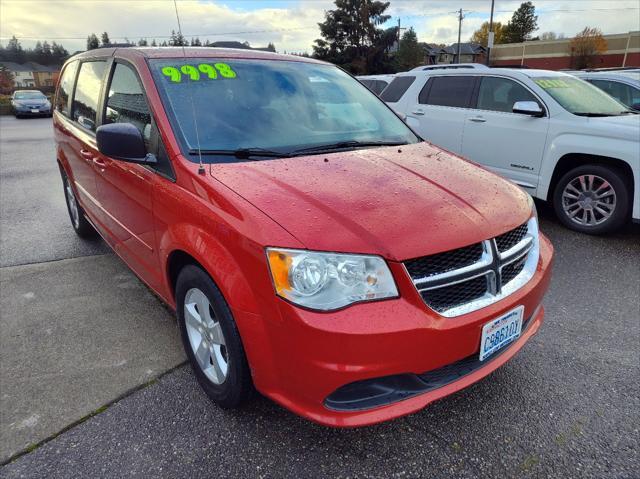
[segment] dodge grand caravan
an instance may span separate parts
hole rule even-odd
[[[72,57],[64,66],[56,94],[54,120],[57,157],[72,226],[81,237],[98,233],[152,290],[176,311],[183,343],[197,381],[220,407],[237,407],[254,389],[306,418],[331,426],[361,426],[409,414],[484,377],[513,357],[543,324],[542,298],[549,284],[553,247],[540,232],[531,196],[512,183],[421,140],[372,92],[335,66],[309,59],[261,52],[203,48],[128,48],[95,50]]]

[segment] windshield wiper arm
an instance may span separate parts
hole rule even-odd
[[[292,155],[298,155],[309,152],[322,152],[342,149],[363,147],[384,146],[398,146],[408,144],[403,141],[369,141],[363,142],[354,140],[352,141],[345,141],[305,148],[298,149],[291,152]]]
[[[591,117],[601,117],[616,116],[619,114],[615,113],[604,113],[584,112],[575,112],[574,114],[578,116]]]
[[[276,151],[259,148],[241,148],[233,150],[198,149],[191,149],[187,152],[192,155],[223,156],[233,156],[239,159],[251,159],[256,157],[271,158],[285,158],[290,156],[290,154]]]

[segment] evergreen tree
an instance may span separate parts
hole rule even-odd
[[[391,16],[384,14],[389,6],[389,2],[374,0],[335,0],[336,9],[325,12],[325,21],[319,24],[322,38],[316,40],[313,48],[314,56],[342,66],[354,73],[368,73],[384,71],[390,68],[389,48],[395,42],[394,31],[397,36],[397,29],[382,30],[378,27],[387,21]]]
[[[7,58],[7,61],[15,62],[20,64],[26,62],[26,57],[25,52],[22,47],[18,39],[14,36],[12,36],[3,52]]]
[[[137,44],[139,46],[148,46],[148,43],[146,38],[140,38]]]
[[[511,19],[507,24],[503,33],[505,43],[518,43],[531,39],[531,34],[538,29],[537,21],[538,17],[535,13],[535,8],[531,1],[528,1],[521,4],[519,8],[514,13]]]
[[[175,32],[173,29],[171,32],[171,36],[169,41],[169,45],[174,46],[184,46],[188,45],[188,43],[184,37],[180,32]]]
[[[269,41],[267,48],[268,50],[272,52],[276,52],[276,49],[274,43],[270,42]]]
[[[101,38],[101,42],[103,47],[109,46],[111,43],[108,33],[106,31],[102,33]]]
[[[398,52],[398,61],[399,67],[403,70],[409,70],[414,67],[424,63],[424,50],[418,42],[417,35],[412,27],[403,34],[403,35],[400,41]]]
[[[90,50],[94,49],[99,48],[99,41],[97,37],[94,33],[91,33],[87,38],[87,50]]]
[[[153,39],[151,45],[152,47],[156,47],[157,45],[157,43],[155,39]]]

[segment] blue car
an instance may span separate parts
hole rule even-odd
[[[12,108],[16,118],[31,116],[52,116],[52,107],[50,102],[46,96],[41,92],[37,90],[20,90],[13,93],[11,102]]]

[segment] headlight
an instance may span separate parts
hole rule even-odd
[[[387,265],[382,258],[375,256],[329,253],[287,249],[267,248],[267,257],[275,289],[277,294],[295,304],[312,309],[325,311],[337,309],[354,303],[398,296],[397,288]]]

